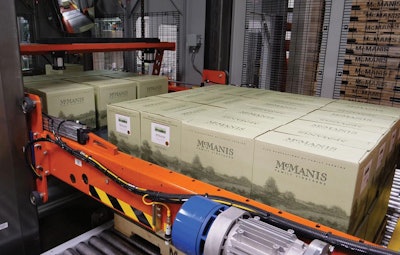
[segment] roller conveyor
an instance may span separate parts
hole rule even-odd
[[[130,239],[124,236],[113,229],[113,222],[111,221],[81,235],[56,247],[41,254],[42,255],[159,255],[160,253],[158,249],[151,244],[139,238],[134,238]]]

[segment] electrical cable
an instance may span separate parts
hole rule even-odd
[[[399,252],[391,251],[381,247],[369,245],[364,243],[346,239],[346,238],[335,235],[330,232],[326,232],[315,229],[287,219],[285,218],[260,209],[254,206],[239,201],[228,199],[224,197],[214,196],[208,196],[207,198],[220,203],[230,206],[238,207],[247,211],[254,215],[260,216],[263,221],[275,226],[286,229],[290,229],[294,230],[296,234],[299,234],[304,237],[308,237],[311,239],[318,239],[326,242],[334,246],[350,250],[356,254],[381,255],[399,255]]]
[[[202,72],[196,67],[195,62],[195,58],[197,53],[196,52],[192,52],[191,57],[191,63],[193,68],[196,72],[200,74],[200,76],[202,76]]]
[[[99,162],[93,158],[82,151],[72,149],[69,145],[62,140],[60,136],[55,133],[55,139],[46,138],[42,138],[34,140],[29,142],[25,147],[30,147],[36,143],[44,141],[47,142],[51,142],[59,146],[59,147],[73,156],[85,162],[94,167],[100,171],[112,180],[122,187],[135,194],[142,196],[147,195],[149,199],[150,199],[156,202],[175,203],[182,203],[186,201],[193,195],[180,194],[169,194],[137,187],[121,178],[107,168]],[[31,165],[34,170],[33,164],[28,164]]]
[[[48,64],[52,65],[53,63],[46,57],[48,56],[42,55],[39,56],[43,57],[46,61],[47,63],[48,61]]]

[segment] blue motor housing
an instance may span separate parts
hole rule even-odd
[[[228,207],[201,196],[194,196],[182,205],[176,216],[172,229],[172,241],[175,247],[185,253],[191,255],[199,255],[203,254],[204,246],[209,229],[217,216],[222,212],[228,208]]]

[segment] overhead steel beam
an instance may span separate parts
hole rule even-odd
[[[175,50],[175,43],[164,42],[156,43],[146,43],[140,42],[142,43],[85,43],[63,44],[21,44],[20,46],[21,54],[26,55],[39,55],[48,53],[61,51],[69,54],[76,53],[100,52],[123,51],[133,50],[152,49],[171,50]]]

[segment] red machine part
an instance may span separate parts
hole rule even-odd
[[[202,75],[202,82],[216,84],[227,84],[227,76],[225,72],[224,71],[214,70],[210,70],[204,69]]]
[[[310,228],[351,241],[358,243],[367,243],[373,246],[378,246],[339,231],[316,223],[258,202],[239,195],[202,182],[118,151],[117,147],[90,132],[88,143],[83,145],[66,138],[62,138],[65,143],[75,150],[83,152],[113,171],[114,175],[144,190],[153,190],[173,194],[204,194],[226,198],[264,211]],[[114,182],[108,177],[87,163],[67,153],[59,146],[50,142],[36,142],[33,148],[36,171],[42,176],[36,180],[38,192],[42,195],[42,199],[45,203],[48,198],[47,176],[52,175],[84,193],[102,202],[148,229],[155,232],[155,227],[152,223],[152,207],[144,196],[134,194]],[[28,95],[37,104],[30,118],[30,123],[33,139],[55,138],[53,133],[43,130],[42,121],[41,105],[39,97],[34,95]],[[163,231],[168,227],[169,221],[175,219],[176,213],[180,208],[180,204],[166,204],[168,210],[162,209],[161,221]],[[355,253],[340,248],[333,251],[334,255]]]
[[[175,50],[175,43],[164,42],[156,43],[136,42],[131,43],[84,43],[62,44],[20,44],[20,51],[21,55],[38,55],[50,53],[61,52],[67,54],[99,52],[126,51],[149,49],[155,49],[155,60],[152,73],[154,75],[159,75],[160,72],[163,55],[164,50]]]
[[[81,53],[100,52],[123,51],[128,51],[148,49],[165,50],[175,50],[175,43],[164,42],[156,43],[135,42],[131,43],[84,43],[62,44],[20,44],[20,55],[39,55],[58,51],[68,54]]]
[[[227,76],[225,71],[214,70],[210,70],[204,69],[202,73],[202,83],[216,84],[223,85],[227,84]],[[184,86],[180,86],[173,82],[171,82],[168,87],[169,92],[176,92],[185,90],[189,89],[188,87]]]

